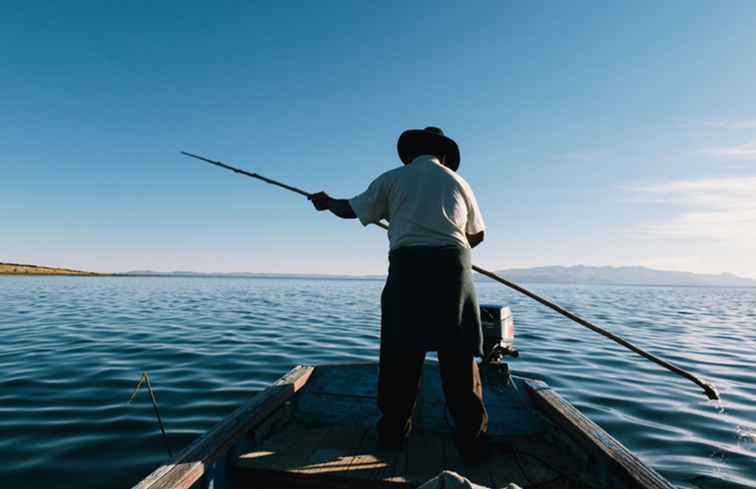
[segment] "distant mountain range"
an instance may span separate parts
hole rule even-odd
[[[517,282],[578,284],[694,286],[741,286],[756,287],[756,280],[737,276],[729,273],[715,274],[700,274],[688,272],[666,271],[637,266],[617,267],[576,265],[578,266],[550,266],[501,270],[496,273],[507,279]],[[203,273],[187,271],[161,272],[142,270],[116,275],[145,276],[177,276],[228,277],[326,279],[383,280],[384,275],[348,275],[302,274],[252,273],[237,272],[233,273]],[[488,278],[477,277],[481,280],[488,282]]]
[[[516,268],[497,271],[498,275],[515,282],[532,283],[578,284],[630,285],[701,286],[733,286],[756,287],[756,279],[740,277],[730,273],[710,274],[658,270],[640,266],[626,266],[620,267],[575,265],[577,266],[548,266],[529,268]],[[384,280],[386,275],[305,274],[287,273],[252,273],[242,272],[220,273],[207,273],[188,271],[157,272],[150,270],[137,270],[124,273],[106,274],[35,265],[0,262],[0,275],[68,275],[91,276],[164,276],[193,277],[236,277],[259,278],[344,280]],[[476,280],[487,281],[491,280],[476,274]]]
[[[688,272],[668,271],[659,270],[638,266],[615,267],[607,266],[590,266],[578,265],[576,266],[549,266],[530,268],[508,269],[496,273],[516,282],[528,282],[584,284],[649,285],[689,286],[756,286],[756,280],[737,276],[731,273],[713,274],[700,274]]]

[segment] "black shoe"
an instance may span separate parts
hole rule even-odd
[[[465,463],[479,463],[491,455],[492,451],[490,440],[486,433],[481,433],[478,437],[471,441],[468,440],[463,442],[455,439],[459,453]]]

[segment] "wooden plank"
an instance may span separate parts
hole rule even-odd
[[[454,471],[475,483],[488,487],[495,487],[492,482],[489,466],[489,460],[485,460],[479,463],[465,463],[462,459],[454,443],[451,439],[445,437],[442,442],[444,457],[444,469]]]
[[[380,415],[375,399],[354,398],[338,396],[327,396],[310,392],[303,392],[296,397],[296,409],[293,415],[294,419],[314,426],[328,424],[339,425],[352,423],[356,420],[365,420],[367,424],[375,421]]]
[[[248,438],[254,440],[256,445],[260,445],[272,434],[280,430],[289,420],[294,410],[294,408],[291,401],[286,401],[272,414],[252,430],[252,428],[247,434]]]
[[[326,475],[315,477],[297,473],[261,470],[254,472],[254,478],[250,477],[243,479],[234,479],[233,487],[248,489],[353,489],[388,489],[384,483],[367,479],[351,479],[343,477],[331,477]],[[398,489],[409,489],[411,486],[392,486]]]
[[[350,477],[363,480],[367,479],[386,482],[391,482],[396,473],[396,467],[399,454],[398,450],[390,449],[381,447],[379,443],[377,431],[375,427],[371,427],[365,434],[360,445],[360,449],[353,459],[349,469]]]
[[[349,397],[359,397],[373,399],[377,398],[377,383],[378,367],[377,363],[362,363],[358,364],[326,365],[319,365],[315,374],[303,394],[313,393],[326,396]]]
[[[394,464],[397,451],[378,447],[375,428],[354,425],[323,428],[328,433],[321,437],[313,436],[317,429],[285,431],[273,437],[258,449],[241,456],[234,469],[233,479],[236,487],[273,488],[287,487],[294,488],[345,488],[357,486],[364,488],[385,488],[395,471]]]
[[[513,482],[523,487],[529,485],[530,481],[523,472],[514,456],[512,449],[508,446],[497,444],[492,445],[492,453],[487,461],[490,475],[492,482],[492,487],[504,487]]]
[[[519,436],[501,440],[499,446],[503,453],[500,459],[506,457],[514,461],[518,466],[518,471],[524,473],[525,477],[523,484],[527,485],[531,484],[542,485],[545,481],[552,480],[563,475],[572,480],[581,480],[585,472],[585,463],[588,458],[577,445],[569,444],[564,446],[568,439],[561,439],[557,440],[550,436]],[[564,476],[560,483],[564,483]]]
[[[407,451],[406,469],[402,477],[410,483],[419,485],[438,474],[445,469],[444,453],[443,444],[444,439],[437,435],[427,433],[423,435],[418,434],[412,436],[406,441]]]
[[[323,427],[305,430],[289,430],[283,431],[265,441],[259,448],[243,454],[235,461],[232,471],[232,487],[261,488],[299,487],[304,480],[296,478],[290,470],[300,468],[320,444],[321,439],[330,431],[332,427]]]
[[[271,437],[254,450],[241,454],[234,463],[236,469],[240,471],[261,469],[274,470],[285,472],[301,468],[320,445],[322,440],[331,430],[331,426],[304,430],[285,430]]]
[[[134,489],[187,489],[205,473],[206,468],[222,455],[239,438],[262,421],[284,402],[294,396],[306,383],[313,371],[314,367],[297,366],[272,385],[233,412],[214,428],[199,438],[175,457],[173,462],[159,467],[134,487]]]
[[[586,450],[592,453],[598,461],[595,465],[596,475],[603,486],[614,486],[610,480],[616,478],[628,489],[673,489],[672,485],[654,470],[646,465],[619,442],[553,391],[544,382],[527,380],[528,393],[537,408],[560,428],[566,432]]]
[[[290,471],[315,477],[321,476],[336,477],[349,477],[349,468],[352,462],[357,455],[363,438],[368,428],[360,425],[346,425],[332,428],[320,441],[319,445],[311,454],[303,465]]]
[[[290,440],[290,433],[286,432],[281,432],[267,438],[263,443],[255,444],[254,448],[239,454],[233,463],[237,466],[254,468],[260,466],[266,466],[271,465],[272,461],[282,457],[282,453],[292,444]]]
[[[564,485],[568,479],[551,467],[551,461],[544,460],[541,457],[535,458],[523,452],[517,451],[512,454],[516,463],[518,463],[524,474],[527,481],[524,485],[531,486],[545,487],[549,481],[557,481],[560,485]]]

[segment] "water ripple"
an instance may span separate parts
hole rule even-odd
[[[0,487],[128,487],[168,457],[146,392],[127,402],[142,372],[150,372],[173,450],[181,449],[294,364],[376,360],[379,337],[381,281],[365,281],[190,278],[122,278],[0,277],[0,370],[0,460]],[[699,389],[601,337],[500,286],[484,282],[477,287],[482,302],[511,304],[514,314],[521,357],[512,364],[519,373],[544,380],[680,488],[743,488],[756,486],[756,371],[750,366],[756,359],[756,290],[733,288],[600,287],[596,286],[534,285],[534,289],[655,353],[717,383],[723,398],[720,402],[706,401]]]

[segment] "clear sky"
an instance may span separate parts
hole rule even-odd
[[[756,276],[756,2],[411,2],[178,2],[2,2],[0,12],[0,261],[64,266],[97,271],[168,270],[342,273],[385,273],[387,243],[383,231],[315,212],[304,198],[178,155],[181,149],[206,155],[312,191],[325,190],[337,197],[352,197],[382,172],[400,164],[394,146],[402,129],[438,125],[460,144],[462,159],[460,172],[474,188],[488,226],[486,242],[475,250],[474,262],[491,269],[545,265],[644,265],[658,268]]]

